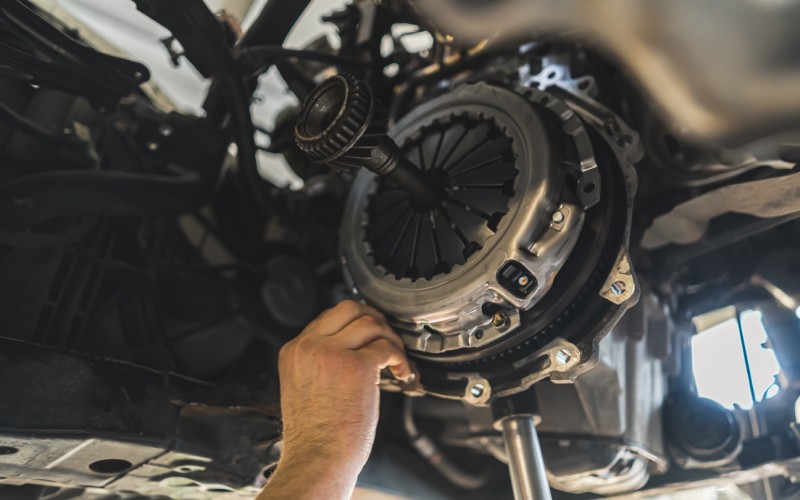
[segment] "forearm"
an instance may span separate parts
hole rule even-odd
[[[321,315],[282,348],[279,357],[281,405],[284,428],[283,455],[273,476],[259,496],[259,500],[286,499],[349,500],[355,487],[356,480],[370,453],[376,432],[379,397],[378,383],[381,370],[387,368],[399,379],[406,380],[414,374],[405,355],[403,342],[389,327],[384,316],[378,310],[350,301],[345,301]]]
[[[334,462],[321,457],[317,458],[305,459],[298,457],[297,459],[287,458],[281,459],[276,470],[257,500],[300,499],[310,499],[331,500],[336,499],[349,500],[355,487],[358,472],[338,461]]]

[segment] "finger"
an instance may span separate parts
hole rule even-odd
[[[388,340],[401,350],[405,350],[403,342],[387,323],[372,316],[362,316],[351,323],[331,337],[339,346],[349,349],[355,350],[360,349],[377,340],[383,338]]]
[[[349,300],[341,302],[334,307],[324,312],[316,319],[302,332],[300,336],[310,335],[331,335],[335,334],[357,319],[363,316],[371,316],[383,321],[385,321],[384,315],[374,308]]]
[[[362,356],[375,368],[376,384],[379,380],[379,373],[381,369],[388,368],[398,380],[408,380],[414,375],[409,362],[403,351],[387,339],[381,338],[356,351]]]

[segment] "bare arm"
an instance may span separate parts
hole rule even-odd
[[[348,300],[324,313],[314,321],[296,338],[284,346],[279,357],[281,400],[284,429],[283,455],[273,476],[257,499],[349,499],[355,486],[357,476],[366,462],[373,444],[378,416],[379,389],[378,385],[380,369],[389,368],[398,379],[407,380],[414,376],[405,355],[402,341],[388,326],[382,314],[374,309]]]

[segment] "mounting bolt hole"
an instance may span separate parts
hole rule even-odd
[[[0,446],[0,456],[4,456],[16,454],[19,450],[17,448],[9,446]]]
[[[595,183],[591,182],[590,182],[585,185],[584,185],[582,189],[584,193],[588,194],[593,192],[596,188],[596,187]]]
[[[118,459],[107,459],[94,462],[89,465],[89,469],[100,474],[117,474],[126,471],[132,467],[132,463],[126,460]]]

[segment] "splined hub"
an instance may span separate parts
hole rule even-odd
[[[427,173],[432,180],[445,190],[444,200],[434,208],[419,207],[406,192],[398,187],[389,179],[381,178],[365,209],[367,222],[365,234],[375,264],[397,279],[430,280],[436,276],[446,274],[456,265],[463,265],[472,255],[481,252],[488,239],[497,232],[500,222],[508,211],[508,202],[514,194],[514,181],[518,173],[511,140],[491,120],[463,115],[453,115],[424,127],[402,145],[402,153]]]

